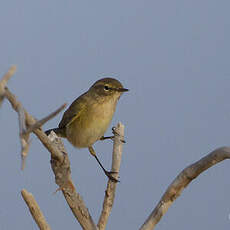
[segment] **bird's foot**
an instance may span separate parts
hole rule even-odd
[[[118,135],[119,136],[121,137],[120,140],[122,143],[126,143],[126,141],[125,141],[123,136],[120,136],[120,134],[117,133],[116,128],[117,127],[113,127],[112,129],[112,133],[115,135],[113,136]]]
[[[114,183],[121,182],[119,180],[112,176],[112,174],[116,174],[119,172],[107,171],[106,170],[104,171],[106,175],[111,181],[116,182]]]

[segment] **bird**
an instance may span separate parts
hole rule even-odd
[[[76,148],[87,148],[92,156],[94,156],[99,165],[102,169],[107,177],[114,182],[118,182],[118,180],[111,175],[117,172],[111,172],[106,170],[99,160],[93,147],[93,144],[99,140],[104,140],[113,137],[104,137],[104,134],[108,128],[110,124],[116,109],[117,103],[120,97],[123,93],[128,91],[128,89],[123,87],[123,86],[119,80],[112,78],[102,78],[94,83],[88,90],[72,102],[68,109],[64,113],[62,119],[59,124],[57,128],[50,129],[45,132],[48,136],[52,130],[60,137],[65,138]]]

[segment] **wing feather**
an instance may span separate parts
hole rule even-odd
[[[83,96],[88,92],[86,92],[76,99],[65,112],[60,123],[59,124],[59,128],[64,128],[71,123],[77,118],[78,118],[82,111],[85,110],[85,109],[87,105],[86,100]]]

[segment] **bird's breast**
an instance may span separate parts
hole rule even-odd
[[[75,147],[82,148],[91,146],[104,135],[112,119],[113,115],[115,111],[116,103],[116,101],[107,101],[109,102],[97,103],[93,103],[86,106],[85,110],[81,112],[81,114],[69,125],[68,125],[66,130],[67,138]]]

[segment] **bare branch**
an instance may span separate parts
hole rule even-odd
[[[51,155],[51,162],[52,168],[55,174],[55,178],[60,190],[62,190],[67,202],[76,218],[77,218],[83,229],[88,230],[98,230],[92,219],[82,199],[75,189],[71,179],[70,172],[70,166],[68,156],[64,148],[60,147],[60,143],[61,139],[57,137],[53,139],[49,139],[45,133],[40,129],[32,129],[32,130],[46,148],[50,151]],[[24,113],[27,127],[32,127],[36,124],[36,120],[22,107],[20,102],[16,98],[9,90],[7,87],[5,90],[5,95],[15,111],[18,112],[19,108],[23,108]]]
[[[29,134],[35,130],[39,128],[45,123],[49,120],[51,119],[64,109],[66,106],[66,104],[63,104],[63,105],[49,115],[42,119],[38,121],[34,124],[30,126],[26,129],[24,109],[23,110],[22,106],[18,106],[19,122],[20,135],[21,147],[21,157],[22,161],[21,168],[24,171],[26,158],[29,150]]]
[[[14,109],[19,115],[19,119],[20,135],[22,146],[22,153],[23,163],[26,156],[25,150],[29,151],[28,150],[29,143],[28,145],[29,136],[30,132],[34,132],[43,144],[51,153],[51,165],[55,175],[55,180],[59,187],[58,190],[62,190],[64,196],[68,204],[74,215],[77,219],[83,229],[91,230],[97,230],[97,228],[93,221],[91,216],[82,199],[78,193],[77,193],[72,181],[70,173],[70,165],[68,157],[60,138],[51,136],[56,134],[52,132],[49,140],[46,135],[39,127],[54,116],[63,109],[65,105],[64,105],[52,114],[37,122],[22,106],[20,102],[16,98],[9,90],[6,86],[4,94],[9,101]],[[107,187],[106,195],[103,206],[103,210],[102,215],[100,219],[99,224],[104,229],[111,211],[115,195],[116,183],[109,181]],[[124,126],[119,123],[116,130],[114,141],[112,171],[119,172],[122,150],[122,142],[120,138],[124,136]],[[118,173],[116,176],[118,177]]]
[[[25,135],[24,134],[26,131],[26,122],[24,110],[21,104],[19,103],[18,102],[17,110],[18,110],[19,128],[19,133],[21,145],[21,161],[22,159],[21,168],[23,171],[25,167],[26,156],[27,157],[29,149],[29,134]]]
[[[33,130],[33,132],[39,139],[45,147],[49,150],[51,154],[54,158],[58,158],[61,161],[63,161],[63,155],[56,146],[53,145],[45,133],[40,129],[37,129]],[[16,112],[18,112],[18,108],[22,107],[20,102],[16,99],[15,95],[11,93],[7,87],[5,89],[5,96],[11,104],[13,108]],[[24,109],[23,108],[26,120],[26,126],[33,126],[36,122],[36,120]]]
[[[63,105],[58,108],[58,109],[42,119],[38,121],[33,125],[28,127],[26,131],[25,130],[24,135],[28,134],[34,131],[34,130],[39,128],[48,121],[54,117],[59,113],[65,108],[67,104],[63,104]]]
[[[32,116],[31,117],[12,93],[11,93],[7,87],[5,87],[5,95],[11,104],[14,109],[18,114],[19,120],[19,129],[21,146],[21,150],[22,166],[21,165],[22,170],[24,169],[25,165],[26,156],[27,156],[29,149],[29,136],[30,132],[34,132],[45,146],[46,147],[53,153],[57,155],[59,152],[54,150],[51,144],[48,144],[49,140],[45,134],[40,130],[39,129],[43,124],[52,118],[56,115],[62,110],[63,110],[66,105],[66,104],[63,105],[54,112],[39,121],[36,121]],[[63,157],[61,153],[60,152],[59,156],[61,159]]]
[[[19,129],[20,135],[24,134],[26,131],[26,122],[24,110],[21,104],[22,103],[18,103],[17,109],[18,111],[19,127]]]
[[[16,70],[16,66],[14,65],[12,66],[11,66],[7,73],[4,75],[0,81],[0,107],[2,102],[2,101],[4,97],[5,92],[5,88],[7,83],[12,76],[14,74]]]
[[[152,230],[160,220],[165,213],[166,213],[168,209],[189,183],[203,172],[209,168],[222,161],[226,159],[230,159],[230,147],[223,147],[215,150],[209,154],[198,161],[185,168],[174,180],[169,186],[159,202],[155,208],[145,222],[141,227],[140,230]]]
[[[114,202],[117,183],[114,182],[110,180],[108,180],[107,187],[105,194],[103,205],[103,208],[97,225],[100,230],[104,230],[108,221],[109,216]],[[124,126],[123,124],[119,122],[117,126],[114,130],[114,139],[113,152],[112,167],[111,171],[116,172],[118,172],[115,178],[118,179],[118,174],[120,169],[120,165],[122,156],[122,152],[124,140]]]
[[[23,189],[21,192],[21,194],[28,207],[33,218],[37,224],[40,229],[41,230],[52,230],[46,221],[44,216],[38,204],[32,194],[27,191],[28,190]]]
[[[93,220],[83,200],[80,195],[77,192],[71,178],[70,162],[62,141],[61,142],[61,138],[57,137],[57,135],[52,131],[49,135],[49,137],[53,144],[63,153],[64,157],[63,161],[58,160],[58,159],[51,156],[51,164],[53,171],[55,175],[55,179],[56,183],[59,187],[60,188],[56,191],[61,190],[72,212],[84,230],[96,230],[97,228],[93,221]]]

